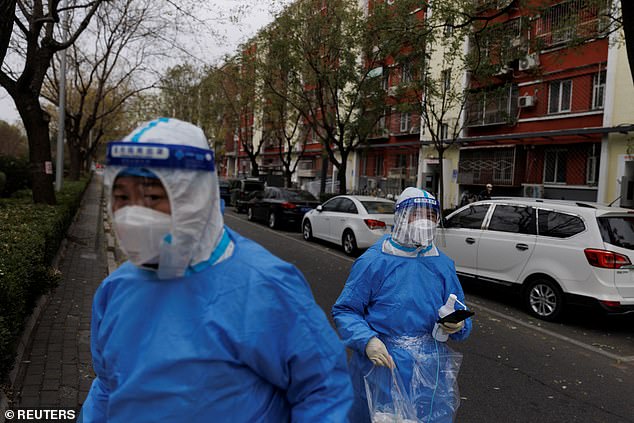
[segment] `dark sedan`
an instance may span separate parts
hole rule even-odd
[[[264,191],[257,194],[247,203],[247,218],[252,221],[256,220],[260,221],[267,222],[269,227],[276,228],[284,224],[295,225],[299,225],[305,213],[311,210],[317,206],[319,202],[310,192],[301,190],[273,187],[267,187]]]

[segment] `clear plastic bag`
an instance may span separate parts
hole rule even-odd
[[[365,386],[372,423],[415,423],[419,421],[415,419],[415,413],[401,379],[398,371],[380,366],[374,366],[367,375],[364,376]]]
[[[452,422],[457,411],[460,401],[457,379],[463,355],[454,351],[444,343],[435,341],[430,335],[420,337],[404,337],[385,339],[384,343],[397,364],[398,371],[392,371],[384,367],[374,367],[364,378],[372,423],[388,422],[409,423],[438,423]]]

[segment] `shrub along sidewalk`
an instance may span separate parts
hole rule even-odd
[[[5,381],[14,361],[16,344],[24,325],[25,320],[30,314],[38,298],[57,285],[59,278],[59,270],[51,268],[51,264],[80,204],[83,192],[90,180],[86,178],[76,182],[66,181],[61,192],[57,193],[57,205],[53,206],[32,204],[30,191],[20,191],[14,194],[13,198],[0,198],[0,381]]]

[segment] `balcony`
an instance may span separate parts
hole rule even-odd
[[[317,176],[317,170],[315,169],[298,169],[296,170],[298,178],[299,177],[311,178]]]

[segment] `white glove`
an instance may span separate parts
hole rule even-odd
[[[443,330],[446,334],[453,334],[461,330],[464,326],[464,321],[462,321],[458,323],[452,323],[448,322],[444,323],[440,323]]]
[[[365,349],[365,352],[367,356],[374,365],[388,367],[393,370],[396,367],[392,358],[389,354],[383,342],[379,339],[373,336],[368,342]]]

